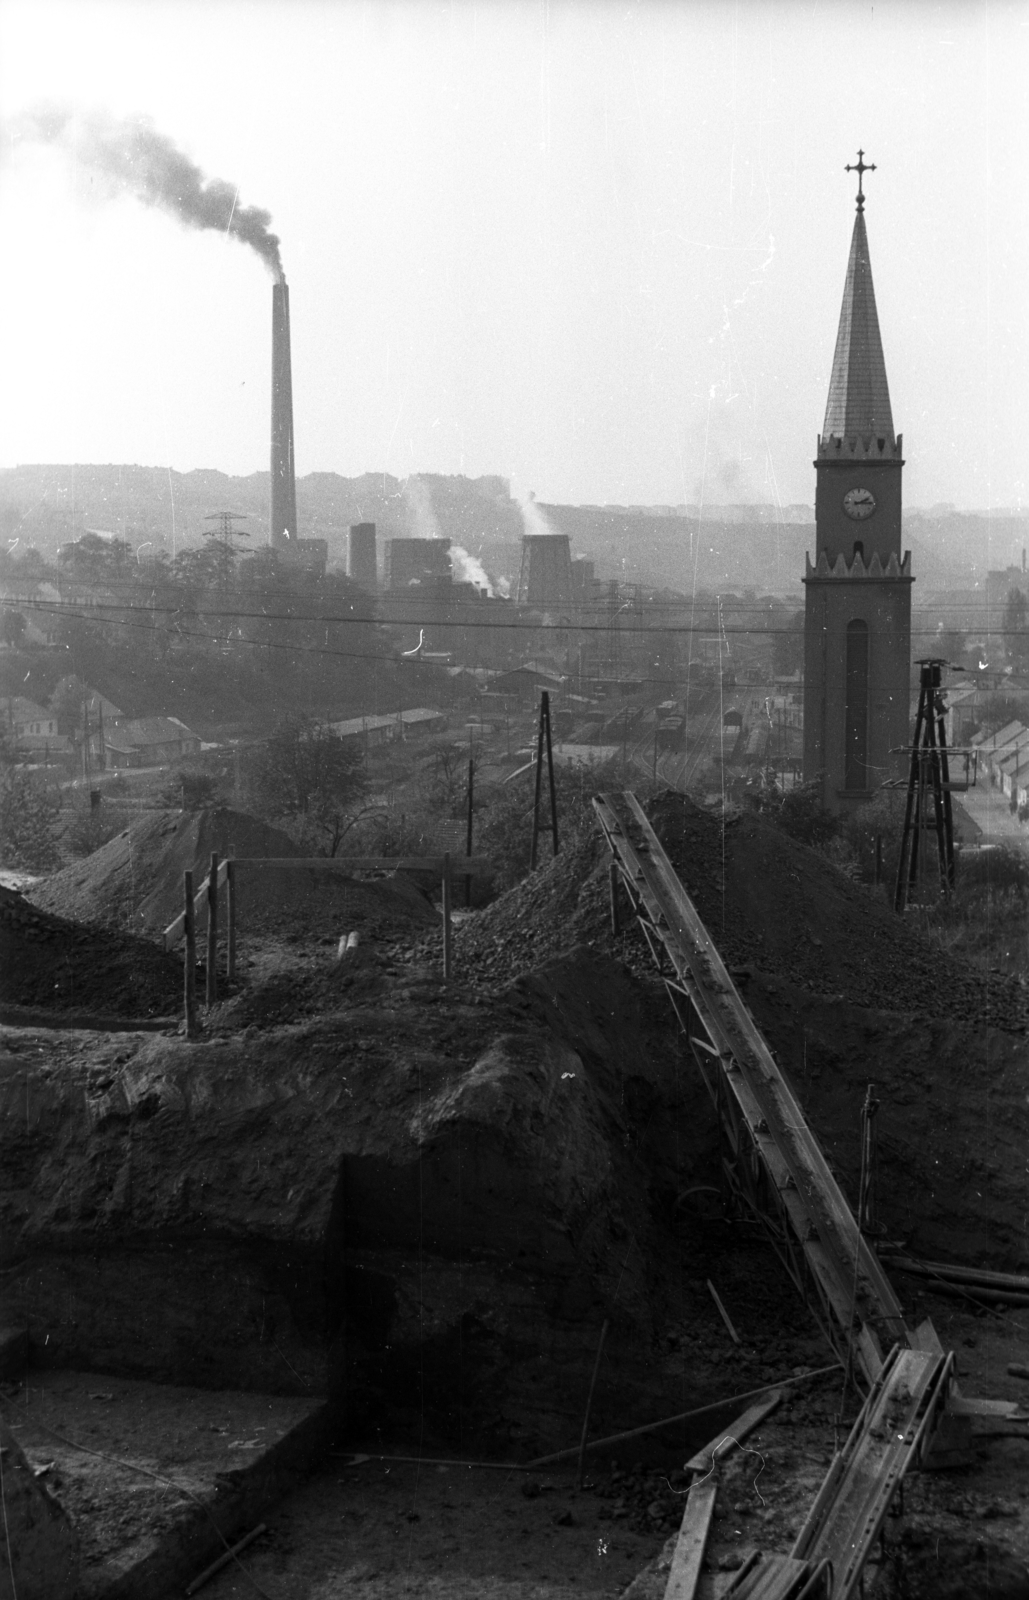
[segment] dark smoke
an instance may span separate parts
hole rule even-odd
[[[226,232],[252,247],[276,277],[283,276],[278,236],[269,231],[270,213],[256,206],[239,207],[237,186],[220,179],[206,177],[202,170],[144,117],[117,120],[102,112],[86,113],[65,108],[39,108],[7,124],[5,142],[14,147],[21,142],[43,143],[60,149],[75,162],[108,180],[113,194],[126,193],[146,204],[165,210],[188,227]]]

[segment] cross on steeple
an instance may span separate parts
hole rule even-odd
[[[863,160],[864,150],[859,148],[859,159],[857,164],[849,164],[844,167],[847,172],[856,171],[859,177],[859,185],[857,197],[857,212],[863,212],[865,198],[863,194],[862,182],[864,172],[877,170],[875,164],[865,164]]]

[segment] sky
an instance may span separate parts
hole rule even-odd
[[[268,469],[271,279],[258,253],[220,229],[191,230],[50,145],[24,137],[25,117],[42,103],[112,120],[146,117],[208,175],[238,187],[238,206],[268,209],[290,285],[297,471],[499,474],[546,502],[623,504],[810,503],[854,211],[855,178],[843,170],[865,148],[868,236],[895,423],[904,436],[906,503],[997,509],[1027,505],[1029,208],[1024,203],[1029,126],[1029,0],[752,0],[533,0],[370,0],[0,0],[0,467],[29,462],[123,462],[243,474]]]

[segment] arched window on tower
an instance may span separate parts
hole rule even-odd
[[[869,786],[868,761],[868,713],[869,635],[868,624],[861,619],[848,622],[846,633],[845,696],[845,755],[844,788],[849,791],[866,791]]]

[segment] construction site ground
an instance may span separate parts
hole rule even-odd
[[[355,1245],[361,1271],[389,1271],[398,1301],[395,1366],[364,1327],[348,1373],[359,1401],[308,1478],[253,1515],[269,1528],[239,1559],[272,1600],[445,1596],[661,1595],[686,1487],[683,1461],[731,1416],[733,1397],[825,1365],[832,1356],[758,1232],[724,1212],[714,1114],[678,1049],[675,1022],[638,931],[610,934],[606,860],[597,838],[583,835],[530,879],[458,927],[453,982],[442,982],[438,911],[419,888],[392,879],[299,889],[267,884],[240,925],[240,980],[206,1017],[202,1040],[187,1045],[176,1021],[156,1033],[44,1026],[46,951],[84,948],[77,895],[96,886],[65,875],[6,905],[11,946],[39,944],[4,1003],[36,1008],[30,1027],[0,1027],[0,1070],[31,1138],[7,1129],[19,1168],[3,1198],[6,1300],[33,1338],[29,1371],[5,1389],[3,1414],[82,1532],[95,1595],[111,1562],[143,1536],[171,1538],[196,1504],[33,1434],[32,1422],[196,1488],[247,1455],[262,1404],[307,1414],[330,1397],[333,1367],[278,1283],[289,1265],[240,1273],[241,1252],[307,1248],[330,1223],[315,1219],[317,1182],[336,1157],[319,1143],[334,1116],[352,1116],[371,1195],[380,1148],[423,1150],[427,1119],[444,1123],[470,1082],[504,1086],[460,1107],[467,1166],[498,1159],[488,1126],[501,1114],[532,1194],[510,1224],[547,1287],[547,1321],[520,1279],[467,1262],[456,1279],[442,1262],[450,1242],[370,1235]],[[654,807],[654,825],[799,1098],[847,1195],[857,1192],[861,1101],[871,1081],[881,1102],[877,1202],[886,1228],[914,1254],[1025,1272],[1029,1066],[1025,980],[950,958],[829,862],[752,816],[731,825],[671,795]],[[909,1478],[879,1594],[1029,1596],[1029,1442],[1000,1436],[980,1441],[966,1467]],[[723,1469],[704,1593],[717,1595],[748,1548],[788,1550],[856,1403],[835,1374],[799,1384]],[[94,1007],[132,1015],[142,993],[157,1020],[177,1008],[182,966],[153,943],[184,862],[230,844],[212,821],[170,818],[110,853],[107,934],[131,973],[130,941],[146,940],[148,984],[93,985]],[[930,1314],[967,1393],[1019,1400],[1029,1388],[1005,1368],[1029,1360],[1029,1309],[980,1312],[893,1278],[911,1321]],[[593,1438],[723,1399],[726,1413],[589,1456],[586,1487],[576,1489],[574,1463],[532,1473],[349,1460],[346,1452],[520,1461],[577,1444],[603,1318],[612,1319],[592,1408]],[[591,1199],[581,1217],[549,1140],[555,1120]],[[556,1206],[572,1218],[573,1256],[555,1258],[545,1222]],[[255,1592],[236,1564],[209,1582],[212,1600]],[[506,1229],[504,1193],[483,1202],[483,1237]],[[742,1341],[731,1340],[706,1286],[715,1282]],[[359,955],[337,964],[338,936],[359,929]],[[102,878],[105,864],[90,857],[77,876]],[[152,1386],[141,1440],[138,1396]],[[196,1468],[195,1439],[215,1444]],[[543,1178],[524,1164],[538,1146]],[[447,1317],[464,1331],[448,1345]]]

